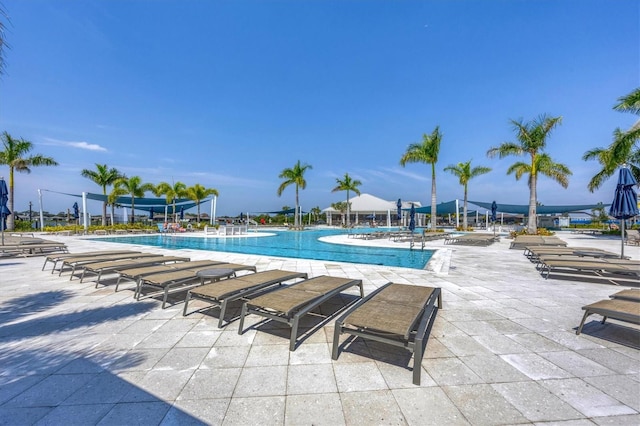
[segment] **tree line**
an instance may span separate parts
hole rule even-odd
[[[517,181],[526,176],[529,189],[529,208],[527,232],[534,235],[537,231],[536,213],[537,201],[537,183],[540,176],[547,176],[567,189],[572,172],[566,165],[555,161],[545,150],[551,133],[562,123],[562,117],[542,115],[530,121],[510,120],[515,136],[515,141],[507,141],[488,149],[487,154],[488,158],[513,156],[525,158],[509,166],[506,174],[514,176]],[[196,202],[200,218],[200,201],[211,195],[219,195],[215,188],[207,188],[199,184],[188,187],[183,182],[152,184],[143,182],[139,176],[128,177],[105,164],[96,164],[96,170],[84,169],[80,174],[99,185],[107,199],[103,204],[102,223],[106,226],[107,206],[114,208],[118,196],[130,195],[132,199],[132,221],[135,199],[150,191],[157,196],[165,196],[168,203],[172,204],[174,216],[177,199],[188,198]],[[613,140],[608,146],[589,149],[581,158],[586,161],[598,161],[600,169],[591,179],[586,188],[593,193],[620,167],[629,167],[636,180],[640,182],[640,119],[630,129],[624,130],[618,128],[613,131]],[[5,131],[1,137],[0,165],[7,165],[9,169],[9,183],[8,206],[12,213],[14,208],[14,172],[30,173],[32,167],[59,165],[54,159],[41,154],[31,154],[33,143],[21,138],[15,138]],[[436,189],[436,168],[443,136],[438,125],[430,134],[423,134],[421,142],[411,143],[398,161],[403,168],[409,163],[422,163],[430,166],[431,182],[431,228],[436,229],[437,204]],[[299,198],[299,191],[306,189],[305,173],[313,167],[298,160],[293,167],[283,169],[279,176],[282,181],[277,190],[279,197],[288,186],[295,186],[295,202],[294,229],[302,226]],[[472,166],[470,160],[446,166],[443,170],[456,176],[464,189],[463,226],[467,229],[467,202],[468,186],[471,179],[490,172],[491,168],[484,166]],[[345,173],[342,178],[338,178],[332,192],[346,191],[347,199],[346,204],[335,203],[335,207],[341,211],[346,208],[348,222],[350,205],[349,200],[351,192],[359,195],[362,182]],[[640,88],[618,99],[613,110],[640,115]],[[7,229],[13,230],[14,219],[12,214],[8,216]],[[107,187],[112,187],[108,194]]]

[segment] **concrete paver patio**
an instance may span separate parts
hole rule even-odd
[[[439,250],[427,270],[423,270],[190,250],[173,250],[87,240],[80,237],[54,237],[66,243],[72,252],[120,248],[253,265],[260,271],[279,268],[309,273],[310,277],[322,274],[363,279],[366,294],[389,281],[442,287],[444,307],[438,313],[422,364],[422,385],[412,385],[409,352],[356,338],[342,348],[337,361],[330,359],[334,319],[324,323],[316,316],[304,321],[305,334],[294,353],[288,350],[289,327],[249,315],[242,336],[237,334],[238,320],[218,330],[218,309],[183,315],[179,296],[165,310],[158,299],[133,300],[131,284],[114,293],[114,285],[100,286],[41,270],[44,258],[0,258],[0,425],[89,424],[112,425],[132,424],[317,425],[395,424],[402,425],[497,424],[640,425],[640,331],[634,326],[613,321],[601,326],[598,316],[591,316],[579,337],[574,332],[583,314],[581,307],[629,286],[617,286],[601,281],[552,278],[545,280],[519,250],[510,250],[508,238],[487,247],[448,246],[437,240],[428,245]],[[558,236],[573,246],[597,247],[620,252],[620,239],[560,232]],[[358,294],[356,287],[324,309],[331,313]],[[640,261],[640,248],[625,246],[625,254]]]

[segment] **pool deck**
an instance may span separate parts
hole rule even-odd
[[[442,287],[444,308],[438,312],[422,364],[422,385],[416,386],[411,383],[411,360],[407,351],[355,340],[335,361],[330,358],[334,321],[311,320],[305,325],[315,331],[306,334],[294,353],[288,350],[289,328],[248,316],[243,335],[237,334],[238,320],[218,330],[218,309],[182,316],[183,305],[177,297],[165,310],[157,299],[133,300],[131,285],[115,293],[113,284],[94,288],[94,283],[42,271],[43,257],[0,258],[0,425],[136,424],[313,425],[465,425],[541,424],[566,425],[640,425],[640,330],[635,326],[612,321],[602,326],[597,315],[589,318],[581,335],[574,334],[583,314],[581,307],[629,287],[596,280],[543,278],[519,250],[512,250],[506,237],[487,247],[445,245],[441,239],[426,246],[439,250],[426,270],[188,250],[174,250],[86,240],[81,237],[48,236],[67,244],[71,252],[120,248],[253,265],[260,271],[276,268],[306,272],[311,276],[326,275],[363,279],[365,294],[390,281]],[[562,232],[557,235],[572,246],[598,247],[620,253],[620,239]],[[374,240],[360,241],[343,237],[347,244],[409,244]],[[640,247],[625,246],[625,254],[640,261]]]

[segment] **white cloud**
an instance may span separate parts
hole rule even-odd
[[[58,146],[68,147],[87,150],[94,151],[106,152],[107,149],[97,144],[91,144],[87,142],[81,141],[63,141],[50,138],[45,138],[43,145]]]

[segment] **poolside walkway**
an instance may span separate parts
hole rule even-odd
[[[598,317],[590,317],[581,336],[574,334],[582,316],[581,307],[625,288],[605,283],[542,278],[520,250],[510,250],[507,238],[487,247],[446,246],[439,240],[428,245],[441,250],[428,270],[421,270],[191,250],[171,250],[85,240],[79,237],[53,237],[68,244],[71,252],[121,248],[255,265],[259,271],[278,268],[307,272],[311,277],[322,274],[363,279],[366,294],[389,281],[442,287],[444,306],[437,317],[422,364],[422,386],[411,384],[410,357],[402,350],[357,341],[342,351],[337,361],[331,360],[332,321],[305,337],[294,352],[288,352],[288,329],[247,317],[255,327],[237,335],[238,320],[219,330],[217,310],[183,316],[181,302],[161,310],[158,299],[134,300],[130,286],[114,293],[113,285],[94,287],[94,283],[42,271],[42,257],[0,259],[0,425],[124,424],[325,425],[500,425],[505,424],[640,425],[640,332],[630,325],[599,324]],[[602,236],[558,233],[571,246],[597,247],[619,252],[621,240]],[[625,254],[640,261],[640,247],[625,246]]]

